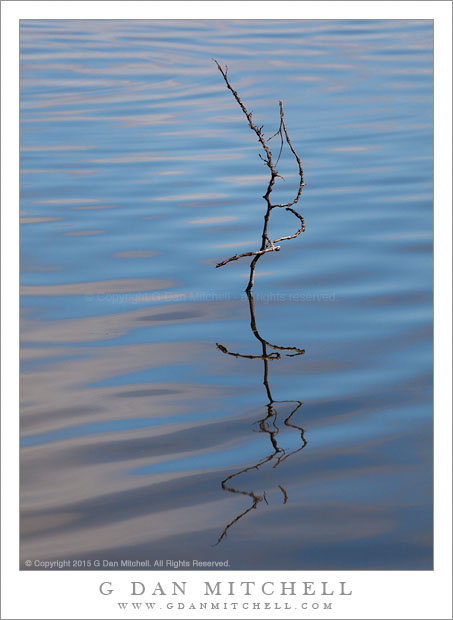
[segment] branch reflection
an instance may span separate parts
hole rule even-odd
[[[250,323],[252,332],[261,345],[261,355],[249,355],[232,352],[222,345],[216,342],[217,348],[223,353],[237,358],[254,359],[262,359],[264,368],[263,380],[268,400],[266,405],[267,413],[265,417],[257,422],[259,426],[259,432],[268,433],[272,451],[256,463],[242,469],[230,475],[221,482],[222,489],[229,492],[248,496],[251,501],[251,505],[228,523],[222,532],[214,546],[218,545],[226,536],[229,529],[236,523],[254,509],[263,501],[267,504],[266,491],[259,494],[253,490],[245,491],[236,487],[238,477],[243,475],[252,470],[258,470],[267,463],[272,463],[273,470],[291,456],[299,452],[308,444],[304,436],[304,429],[291,421],[292,418],[302,405],[302,401],[274,400],[269,385],[269,362],[281,359],[283,351],[287,357],[294,357],[304,354],[306,350],[295,347],[283,347],[272,344],[262,338],[257,330],[254,308],[254,300],[250,291],[246,291],[248,299],[250,312]],[[283,422],[285,426],[294,429],[299,436],[300,446],[288,453],[278,445],[278,436],[280,429],[277,423],[278,413],[275,406],[276,403],[290,403],[294,405]],[[283,486],[277,485],[283,496],[283,504],[287,503],[288,495]]]

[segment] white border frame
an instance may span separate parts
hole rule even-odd
[[[113,581],[125,595],[125,586],[132,580],[155,582],[159,577],[163,585],[172,581],[187,581],[189,593],[183,602],[203,600],[202,585],[204,581],[311,581],[346,582],[353,591],[352,597],[335,597],[334,610],[312,612],[316,618],[399,618],[404,619],[451,618],[451,347],[451,176],[452,166],[451,147],[452,5],[447,1],[413,2],[186,2],[26,2],[5,0],[1,3],[2,23],[2,317],[2,461],[3,469],[2,502],[3,520],[2,543],[3,618],[129,618],[155,616],[155,612],[121,612],[116,608],[112,597],[101,596],[97,587],[103,581]],[[435,570],[430,572],[404,571],[316,571],[312,573],[295,571],[261,572],[166,572],[159,575],[154,572],[27,572],[18,570],[18,378],[19,358],[18,335],[18,270],[19,140],[19,82],[18,67],[19,19],[172,19],[177,14],[179,19],[322,19],[328,15],[330,19],[434,19],[435,109],[434,227],[435,353]],[[241,618],[300,618],[311,611],[301,611],[299,598],[293,610],[243,611],[222,610],[208,615],[193,611],[161,610],[158,617],[173,618]],[[247,597],[236,596],[234,602],[248,601]],[[269,602],[265,596],[253,601]],[[163,607],[170,597],[159,602]],[[282,607],[286,599],[279,597]]]

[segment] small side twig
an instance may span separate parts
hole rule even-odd
[[[216,263],[216,268],[221,267],[225,265],[230,262],[235,261],[241,258],[249,256],[259,256],[265,253],[273,251],[279,251],[281,248],[278,246],[274,246],[272,241],[269,248],[255,252],[248,252],[240,254],[235,255],[217,264]]]
[[[281,241],[295,238],[300,234],[305,231],[305,225],[303,217],[296,211],[290,207],[286,207],[285,211],[286,210],[292,212],[301,222],[301,226],[298,230],[297,232],[292,235],[281,237],[273,241],[274,244]]]

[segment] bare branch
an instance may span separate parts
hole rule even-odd
[[[276,241],[288,240],[296,237],[306,229],[301,215],[289,208],[298,202],[304,185],[303,172],[301,161],[290,140],[284,118],[283,103],[279,101],[280,111],[280,123],[278,131],[266,141],[262,132],[263,126],[256,126],[252,119],[252,112],[249,112],[236,91],[231,85],[228,78],[228,67],[222,68],[217,59],[212,59],[223,77],[227,87],[232,93],[236,101],[246,117],[250,128],[254,131],[265,154],[265,158],[260,152],[259,156],[271,172],[266,191],[263,197],[266,201],[267,207],[264,219],[260,250],[255,252],[247,252],[235,255],[217,264],[217,268],[244,257],[253,256],[250,268],[250,276],[246,291],[250,291],[254,283],[254,274],[256,263],[263,254],[273,251],[277,251],[281,248],[275,245]],[[280,160],[283,148],[285,141],[297,161],[300,180],[296,196],[293,201],[283,204],[272,204],[270,198],[276,178],[282,178],[275,167]],[[302,222],[302,227],[293,235],[282,237],[275,241],[271,240],[268,233],[269,220],[272,209],[284,207],[293,212]],[[280,135],[280,148],[276,162],[274,165],[272,154],[267,143],[276,135]]]
[[[294,234],[288,236],[284,236],[279,238],[275,240],[270,239],[266,233],[266,249],[254,252],[248,252],[240,254],[235,255],[217,264],[216,263],[216,268],[222,267],[230,262],[235,261],[241,258],[249,256],[259,256],[266,253],[274,251],[280,251],[281,247],[276,245],[275,244],[281,241],[289,240],[295,238],[303,232],[305,231],[305,225],[303,217],[293,209],[287,206],[286,210],[292,212],[301,221],[302,225]]]
[[[250,128],[255,132],[266,154],[267,158],[267,164],[271,170],[273,170],[272,159],[272,155],[270,150],[265,141],[260,128],[255,125],[252,120],[252,112],[249,113],[247,109],[241,100],[237,92],[233,88],[230,83],[227,76],[228,71],[228,67],[226,65],[226,70],[224,71],[221,66],[216,59],[212,59],[216,64],[226,83],[227,87],[232,93],[238,104],[242,110],[246,117],[249,123]]]
[[[287,206],[286,210],[291,212],[297,217],[298,217],[302,224],[298,231],[292,235],[281,237],[277,239],[272,242],[273,244],[277,243],[281,241],[287,240],[295,238],[300,234],[305,231],[305,225],[303,217],[296,211],[293,209]]]
[[[284,118],[283,106],[283,102],[281,101],[279,102],[280,108],[280,112],[281,126],[285,135],[285,138],[287,143],[297,162],[300,180],[296,196],[293,201],[282,205],[273,205],[280,207],[290,207],[298,202],[301,195],[302,189],[304,186],[304,181],[302,165],[301,161],[290,140]]]
[[[251,256],[258,256],[268,252],[274,251],[278,251],[281,249],[280,246],[271,246],[269,248],[255,252],[248,252],[240,254],[235,255],[217,264],[216,263],[216,268],[221,267],[225,265],[230,262],[237,260],[244,257]]]

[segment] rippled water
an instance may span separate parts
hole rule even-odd
[[[22,558],[82,560],[76,567],[89,569],[88,560],[159,560],[229,561],[229,569],[430,569],[432,562],[432,22],[413,21],[62,21],[21,22],[21,310]],[[229,65],[229,78],[267,137],[278,129],[278,99],[283,99],[288,130],[303,163],[306,184],[300,204],[307,231],[259,260],[252,300],[245,295],[249,258],[215,269],[215,264],[233,254],[259,249],[268,177],[256,139],[210,58]],[[290,200],[297,187],[297,168],[286,150],[277,167],[286,180],[278,180],[273,195],[280,201]],[[274,237],[294,233],[293,216],[280,211],[271,217]]]

